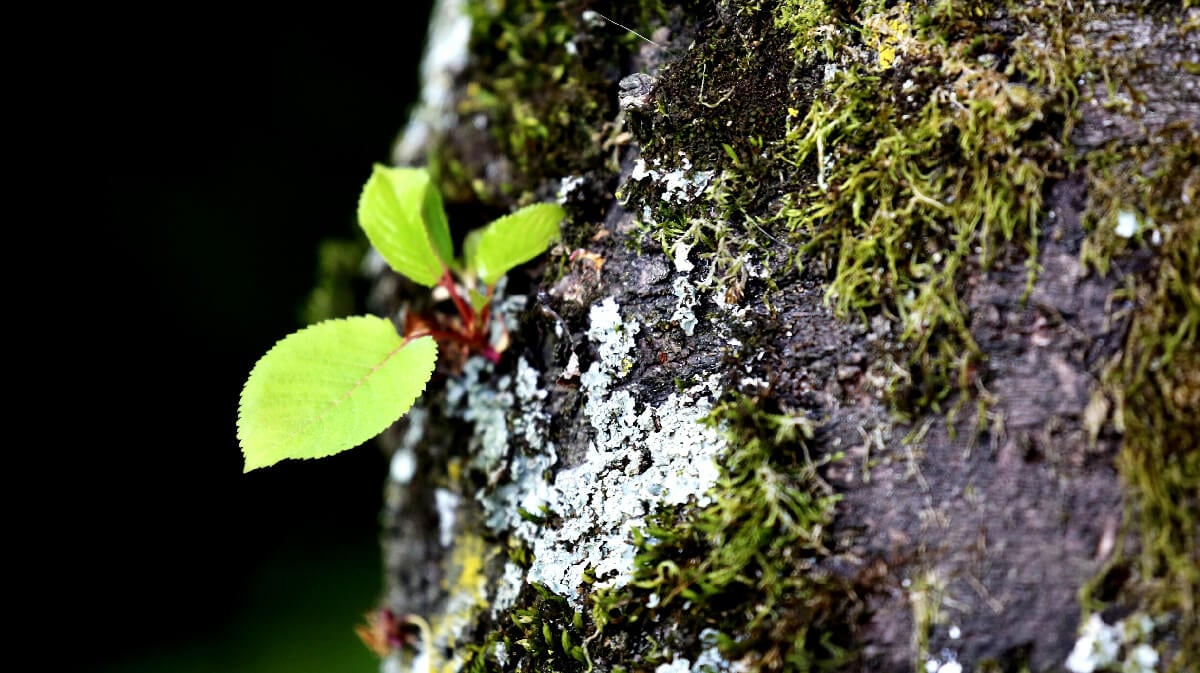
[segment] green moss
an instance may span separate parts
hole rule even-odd
[[[465,662],[461,669],[462,673],[484,673],[494,667],[495,651],[496,645],[500,640],[500,635],[497,630],[488,634],[482,642],[469,644],[463,649],[466,653]]]
[[[842,317],[881,313],[897,322],[906,356],[892,387],[894,408],[904,411],[937,410],[957,391],[960,403],[983,384],[976,376],[983,355],[971,337],[963,295],[968,272],[1014,265],[1028,267],[1030,288],[1036,271],[1038,225],[1046,183],[1063,164],[1076,98],[1072,83],[1081,64],[1065,38],[1073,17],[1056,4],[1010,11],[979,3],[899,4],[865,3],[852,12],[840,3],[790,0],[743,4],[733,19],[717,24],[687,55],[665,68],[658,84],[658,107],[636,126],[644,158],[664,168],[676,165],[683,151],[694,166],[712,169],[716,174],[703,199],[665,206],[654,184],[632,184],[621,196],[635,213],[647,207],[664,249],[683,237],[714,262],[713,278],[736,291],[746,282],[743,265],[752,256],[775,270],[774,278],[788,272],[776,259],[781,253],[797,266],[816,265],[830,274],[828,299]],[[1016,41],[1000,31],[1016,24],[1029,31]]]
[[[509,611],[505,617],[509,623],[501,623],[499,641],[504,643],[510,659],[524,658],[526,671],[562,673],[590,671],[592,667],[583,637],[585,627],[584,616],[570,607],[566,599],[555,594],[544,586],[534,583],[526,586],[518,600],[519,606]]]
[[[944,579],[935,570],[927,570],[915,576],[907,593],[913,617],[913,650],[915,657],[912,670],[923,670],[924,664],[929,658],[929,636],[934,625],[943,621],[941,610],[946,590]]]
[[[799,62],[805,62],[822,53],[826,60],[834,59],[836,40],[826,39],[835,29],[830,20],[831,16],[845,6],[832,6],[824,0],[781,0],[774,14],[774,26],[791,36],[789,45]],[[844,22],[848,17],[843,15],[836,18]]]
[[[1177,615],[1178,652],[1170,661],[1170,670],[1189,670],[1200,661],[1200,565],[1200,532],[1196,519],[1200,503],[1200,365],[1197,335],[1200,321],[1200,131],[1179,124],[1138,143],[1109,146],[1087,158],[1090,181],[1085,259],[1100,272],[1140,259],[1113,298],[1113,305],[1132,307],[1125,345],[1102,374],[1102,389],[1112,403],[1114,428],[1125,435],[1117,463],[1130,497],[1125,524],[1137,532],[1138,549],[1122,550],[1113,563],[1124,590],[1115,591],[1100,580],[1085,589],[1084,606],[1095,611],[1106,603],[1133,604],[1153,615]],[[1139,230],[1128,238],[1115,234],[1121,214],[1137,221]]]
[[[466,7],[472,21],[470,79],[466,84],[466,95],[458,105],[463,143],[449,139],[436,158],[445,190],[453,201],[472,197],[488,205],[508,205],[538,187],[543,180],[602,169],[614,159],[615,138],[620,130],[612,123],[616,116],[615,83],[624,73],[625,64],[642,39],[611,24],[588,24],[584,12],[591,9],[646,34],[665,19],[662,0],[646,0],[637,3],[531,0],[470,0]],[[615,164],[607,169],[615,174]]]
[[[805,417],[764,411],[755,400],[742,398],[717,406],[707,421],[725,432],[731,445],[712,504],[694,513],[685,509],[663,511],[635,538],[639,550],[634,579],[627,586],[601,589],[592,595],[592,615],[600,642],[624,642],[623,663],[645,668],[669,661],[665,652],[698,652],[698,633],[715,628],[715,645],[725,659],[750,662],[754,670],[831,670],[853,657],[846,647],[857,605],[846,582],[821,571],[815,562],[826,553],[823,532],[831,519],[836,499],[816,474],[820,464],[837,457],[828,455],[813,462],[804,442],[812,437],[812,425]],[[599,663],[605,658],[593,652]]]
[[[652,229],[647,239],[668,249],[676,240],[685,239],[714,263],[713,279],[736,293],[746,280],[743,268],[748,253],[768,258],[782,250],[783,244],[762,226],[784,186],[802,180],[804,171],[779,160],[772,147],[784,137],[787,121],[781,110],[806,106],[819,82],[818,71],[798,65],[791,46],[794,37],[774,11],[774,2],[722,3],[718,13],[728,19],[709,22],[688,51],[663,68],[657,83],[654,110],[630,113],[631,126],[639,141],[642,158],[651,167],[666,172],[692,165],[713,174],[704,194],[691,200],[663,200],[663,187],[651,180],[629,182],[618,197]],[[817,15],[816,3],[805,3],[807,21]]]
[[[972,392],[981,382],[975,376],[983,355],[971,336],[963,297],[967,273],[1021,264],[1028,269],[1030,289],[1036,272],[1038,225],[1046,180],[1061,164],[1075,96],[1066,73],[1045,71],[1048,62],[1031,41],[1010,41],[988,29],[979,11],[935,7],[929,14],[909,13],[903,4],[864,20],[864,37],[879,57],[844,63],[804,116],[791,122],[780,153],[794,165],[811,165],[817,173],[813,184],[786,195],[778,216],[799,248],[798,263],[819,263],[832,278],[826,295],[839,314],[864,317],[878,310],[897,321],[907,353],[904,374],[895,381],[893,402],[902,410],[935,409],[955,391]]]

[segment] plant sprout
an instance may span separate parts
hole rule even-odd
[[[442,199],[424,168],[392,168],[376,164],[358,203],[358,221],[371,243],[396,272],[423,286],[447,291],[458,316],[452,322],[414,314],[408,315],[402,336],[390,320],[369,315],[329,320],[304,328],[280,340],[254,366],[241,392],[237,432],[247,471],[284,460],[325,457],[352,448],[379,434],[411,408],[430,380],[438,359],[438,342],[454,342],[496,363],[501,355],[489,340],[490,306],[496,283],[510,270],[542,254],[557,236],[565,211],[556,204],[533,204],[496,220],[465,237],[462,259],[456,259]]]

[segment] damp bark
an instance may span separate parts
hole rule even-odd
[[[1200,10],[1185,3],[1022,4],[759,2],[440,2],[425,69],[426,92],[398,146],[396,160],[437,170],[454,226],[465,232],[498,213],[534,200],[558,199],[571,213],[560,246],[508,278],[494,306],[508,347],[497,366],[477,358],[442,365],[422,404],[382,440],[393,461],[381,526],[387,588],[379,606],[428,621],[428,644],[401,647],[384,659],[386,669],[544,671],[861,670],[1185,670],[1196,663],[1198,412],[1196,248],[1200,246]],[[380,275],[373,294],[376,311],[399,314],[417,297],[393,276]]]

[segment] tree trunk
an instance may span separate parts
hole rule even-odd
[[[1200,316],[1200,10],[1188,3],[849,3],[796,0],[747,2],[447,1],[439,2],[424,68],[425,94],[397,148],[397,163],[430,165],[437,172],[459,234],[522,202],[558,198],[571,213],[560,244],[543,261],[511,275],[495,304],[510,340],[501,362],[444,363],[424,402],[384,439],[394,459],[383,522],[387,590],[382,602],[411,641],[387,654],[386,666],[426,662],[443,670],[570,671],[927,671],[1188,670],[1197,663],[1200,360],[1195,339]],[[392,276],[379,276],[376,308],[400,313],[421,297]]]

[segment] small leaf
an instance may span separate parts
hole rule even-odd
[[[463,263],[467,270],[472,270],[476,269],[477,252],[484,232],[486,227],[470,231],[463,240]]]
[[[395,271],[424,286],[431,287],[436,285],[453,259],[453,248],[446,216],[441,198],[426,168],[390,168],[377,163],[361,194],[358,206],[358,220],[371,243]]]
[[[481,314],[492,300],[489,296],[471,288],[468,295],[470,305],[477,314]]]
[[[437,345],[431,337],[422,337],[405,343],[389,320],[372,316],[358,316],[318,323],[291,334],[274,345],[255,365],[242,391],[239,405],[238,436],[245,459],[245,471],[268,466],[286,458],[320,458],[352,448],[381,433],[411,407],[427,385],[437,360]]]
[[[559,235],[559,226],[566,213],[558,204],[545,203],[528,206],[492,222],[485,227],[470,234],[464,244],[467,267],[475,272],[486,286],[492,286],[511,269],[536,257],[547,249],[552,241]]]

